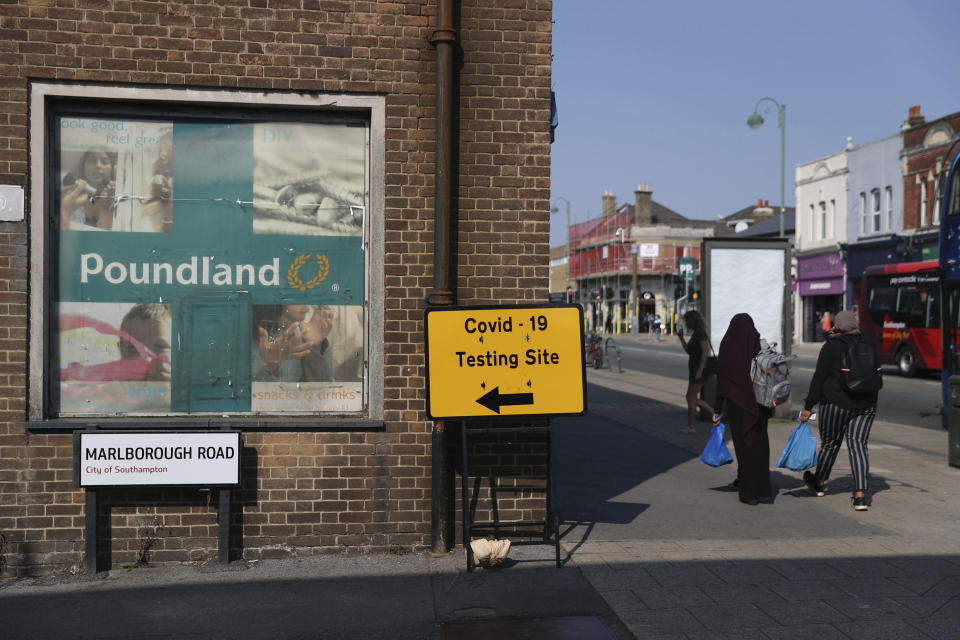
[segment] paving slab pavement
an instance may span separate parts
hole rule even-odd
[[[62,575],[0,582],[0,636],[6,640],[33,639],[272,639],[369,639],[450,640],[464,638],[505,640],[511,637],[594,640],[626,640],[632,637],[576,566],[556,569],[552,545],[516,545],[511,549],[508,568],[466,572],[462,551],[436,558],[423,553],[399,555],[326,556],[200,567],[186,566],[107,571],[95,576]],[[510,629],[523,630],[524,635],[510,635]]]
[[[773,471],[776,497],[755,507],[740,504],[730,483],[735,473],[731,467],[713,469],[697,462],[710,426],[702,422],[694,436],[678,433],[686,421],[682,381],[644,372],[588,371],[590,413],[586,417],[556,419],[565,550],[636,638],[689,640],[712,638],[937,638],[960,638],[960,470],[947,466],[947,433],[877,420],[870,438],[871,506],[867,512],[852,511],[849,497],[853,489],[845,448],[841,453],[823,499],[807,493],[799,474],[783,469]],[[776,461],[794,422],[771,421],[771,463]],[[819,345],[801,345],[797,350],[819,351]]]

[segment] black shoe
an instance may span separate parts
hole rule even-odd
[[[854,510],[860,511],[864,511],[868,510],[868,505],[867,507],[865,496],[852,496],[852,505]]]
[[[817,497],[823,497],[825,494],[824,487],[817,484],[815,476],[808,470],[803,473],[803,481],[810,492]]]
[[[755,506],[759,504],[759,500],[755,497],[746,499],[741,497],[740,500],[742,503],[747,504],[751,506]]]

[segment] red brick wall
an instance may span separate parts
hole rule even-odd
[[[25,0],[0,4],[0,184],[27,185],[30,158],[27,149],[29,79],[288,91],[377,93],[386,96],[384,379],[371,382],[384,385],[385,433],[246,432],[245,482],[234,507],[243,530],[234,550],[249,558],[423,548],[430,543],[430,424],[424,412],[423,309],[432,283],[435,83],[435,50],[427,40],[436,27],[435,1],[235,0],[164,2],[121,0]],[[545,301],[548,281],[550,146],[551,0],[462,1],[459,29],[464,58],[460,77],[459,256],[457,287],[461,304]],[[83,563],[83,493],[72,487],[71,436],[26,431],[27,373],[27,223],[0,223],[0,534],[2,575],[48,572]],[[113,505],[108,520],[113,564],[135,561],[152,530],[157,538],[150,549],[152,562],[203,562],[216,555],[216,497],[200,490],[113,493],[105,496]]]
[[[935,199],[936,175],[937,171],[936,166],[939,159],[945,166],[946,162],[945,155],[951,147],[949,143],[923,148],[924,138],[931,127],[940,122],[948,123],[955,136],[960,134],[960,113],[955,113],[940,119],[914,127],[904,132],[904,153],[906,160],[906,166],[904,178],[904,229],[915,229],[920,227],[920,220],[922,189],[917,180],[926,181],[927,189],[926,226],[931,226]],[[940,171],[946,171],[950,167],[944,166]]]

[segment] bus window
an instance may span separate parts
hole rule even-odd
[[[924,318],[924,308],[918,288],[914,286],[903,286],[898,290],[896,312],[894,319],[896,321],[905,323],[909,327],[919,327],[923,326]]]
[[[884,316],[892,316],[895,310],[897,297],[897,290],[888,284],[886,285],[880,283],[879,279],[872,279],[868,281],[869,293],[867,307],[870,317],[876,326],[882,327],[884,323]]]
[[[956,339],[958,335],[956,329],[960,329],[960,293],[960,287],[950,284],[945,289],[945,293],[947,304],[947,314],[945,321],[948,328],[954,329],[954,331],[946,331],[944,335],[945,347],[952,357],[946,359],[944,364],[948,366],[950,375],[954,375],[960,372],[960,349],[957,348]]]
[[[936,289],[930,288],[921,294],[926,296],[926,328],[933,329],[939,329],[941,325],[940,310],[940,305]]]
[[[946,215],[951,216],[960,214],[960,173],[955,170],[953,178],[951,182],[948,186],[949,192],[944,204]]]

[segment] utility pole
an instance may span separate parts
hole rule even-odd
[[[634,243],[631,247],[632,257],[632,273],[631,304],[630,324],[632,328],[632,323],[636,318],[638,321],[638,313],[639,295],[637,291],[637,280],[638,260],[637,245]]]

